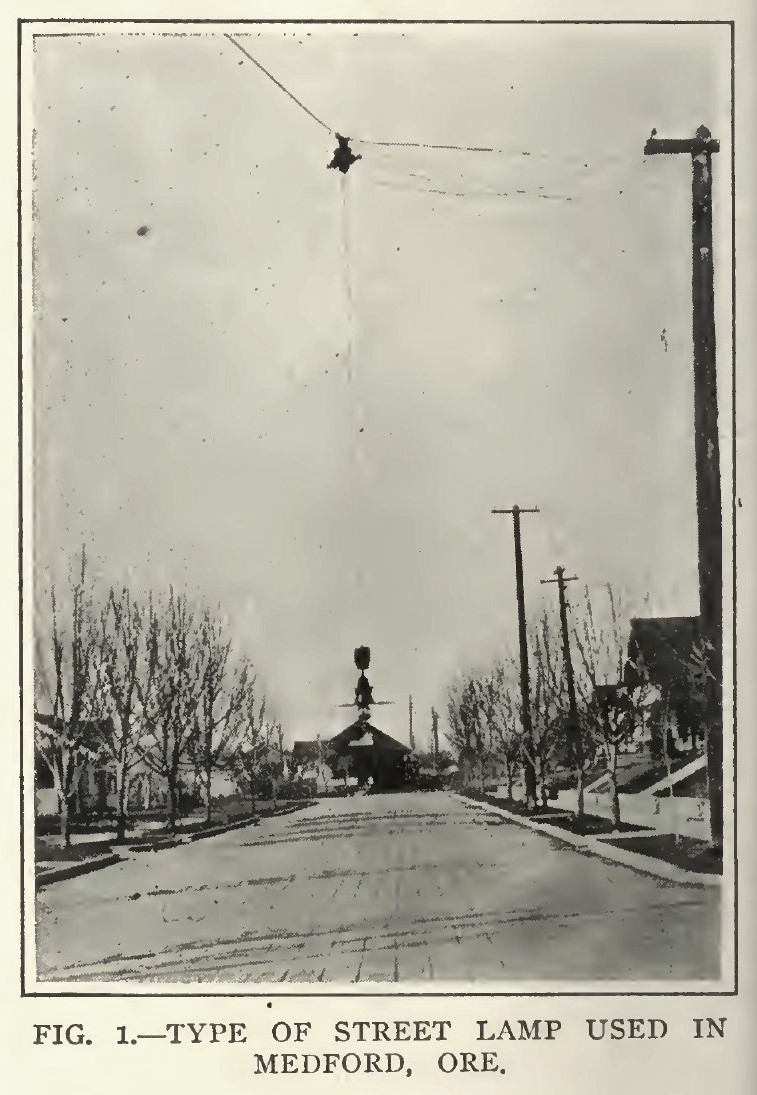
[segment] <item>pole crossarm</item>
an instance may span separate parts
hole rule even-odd
[[[676,139],[660,138],[656,136],[656,130],[653,130],[645,145],[644,151],[645,155],[666,154],[678,154],[682,153],[694,156],[704,153],[716,153],[720,151],[720,141],[712,137],[710,131],[705,127],[701,125],[693,138]]]

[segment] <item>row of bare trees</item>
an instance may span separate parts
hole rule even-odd
[[[484,672],[470,672],[452,683],[448,697],[450,740],[461,758],[464,778],[479,784],[503,777],[512,800],[514,785],[525,763],[532,766],[537,776],[537,795],[546,807],[556,771],[569,772],[577,792],[577,815],[584,815],[584,789],[589,775],[605,771],[609,784],[614,824],[619,825],[618,757],[643,734],[648,713],[653,706],[657,714],[663,698],[650,682],[643,665],[635,665],[634,685],[627,684],[629,614],[621,596],[608,585],[598,613],[587,586],[571,616],[570,643],[576,694],[576,712],[571,716],[563,645],[558,616],[545,609],[529,628],[529,658],[532,682],[530,734],[524,733],[519,682],[519,666],[513,658],[499,661]],[[532,809],[538,808],[535,800],[526,804]]]
[[[194,607],[184,594],[171,589],[163,596],[138,597],[128,588],[111,587],[100,597],[89,574],[86,554],[83,549],[62,596],[53,586],[37,608],[35,624],[35,749],[50,773],[57,796],[63,842],[70,843],[70,813],[82,775],[88,765],[102,766],[115,775],[116,793],[115,819],[117,839],[124,840],[128,822],[129,790],[137,768],[157,775],[165,792],[167,828],[176,830],[183,787],[200,786],[208,824],[213,816],[213,776],[222,769],[242,786],[254,809],[256,788],[266,767],[276,776],[275,744],[278,729],[265,720],[266,705],[251,663],[235,649],[223,619],[206,606]]]

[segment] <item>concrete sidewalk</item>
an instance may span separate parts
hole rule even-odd
[[[460,800],[504,817],[517,824],[563,842],[606,861],[625,865],[648,875],[690,885],[720,887],[722,880],[721,875],[689,871],[660,859],[613,846],[607,842],[616,838],[615,834],[606,834],[595,836],[578,835],[544,822],[539,822],[511,812],[492,803],[468,798],[464,795],[456,795]],[[637,835],[635,831],[616,834],[619,840]],[[645,831],[644,835],[655,835]]]

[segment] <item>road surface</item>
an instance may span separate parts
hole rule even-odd
[[[719,890],[671,883],[593,857],[444,792],[330,798],[303,810],[191,844],[152,853],[138,853],[122,864],[52,885],[40,893],[37,905],[38,979],[73,982],[424,982],[426,991],[452,981],[507,981],[713,979],[719,976]]]

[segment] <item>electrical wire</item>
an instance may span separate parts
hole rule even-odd
[[[446,144],[412,141],[381,140],[365,137],[351,137],[352,143],[381,148],[453,151],[472,153],[483,153],[506,156],[516,158],[533,156],[540,159],[549,159],[561,154],[542,150],[533,153],[528,150],[512,148],[508,149],[489,146]],[[286,86],[267,69],[235,38],[226,32],[224,36],[252,63],[286,95],[320,126],[332,135],[336,135],[337,131],[314,113]],[[560,156],[561,161],[578,163],[582,160],[581,156],[575,153]],[[603,158],[608,164],[617,160],[613,153]],[[583,163],[583,168],[588,168],[588,163]]]
[[[304,104],[283,84],[279,81],[254,57],[234,38],[226,32],[225,37],[233,44],[261,71],[281,90],[289,97],[307,114],[321,126],[329,132],[333,134],[334,130],[318,117]]]
[[[485,189],[458,191],[436,187],[412,185],[405,185],[393,179],[372,178],[374,185],[394,190],[400,193],[412,193],[476,199],[485,198],[510,198],[518,196],[534,196],[540,199],[566,201],[571,202],[575,199],[571,196],[547,193],[537,193],[520,189],[514,191],[502,192],[489,189]],[[427,179],[421,179],[422,182],[429,182],[433,180]]]
[[[435,150],[488,153],[529,156],[531,153],[527,151],[498,149],[486,146],[468,146],[453,144],[439,144],[410,141],[392,141],[358,137],[350,139],[355,143],[379,147],[412,148]],[[225,33],[225,37],[233,44],[262,72],[283,92],[295,102],[300,108],[329,133],[336,134],[335,130],[316,115],[246,49],[231,34]]]
[[[366,138],[355,138],[355,142],[360,144],[384,147],[419,148],[423,149],[474,152],[500,153],[504,150],[499,150],[492,147],[455,145],[449,144],[436,144],[416,142],[377,140]],[[529,155],[529,153],[520,153],[524,155]]]
[[[345,369],[348,382],[352,382],[353,378],[352,357],[353,351],[355,316],[353,295],[351,254],[349,224],[348,183],[347,174],[342,174],[341,179],[341,213],[342,235],[341,239],[342,267],[344,274],[344,287],[347,306],[347,331],[345,351]]]

